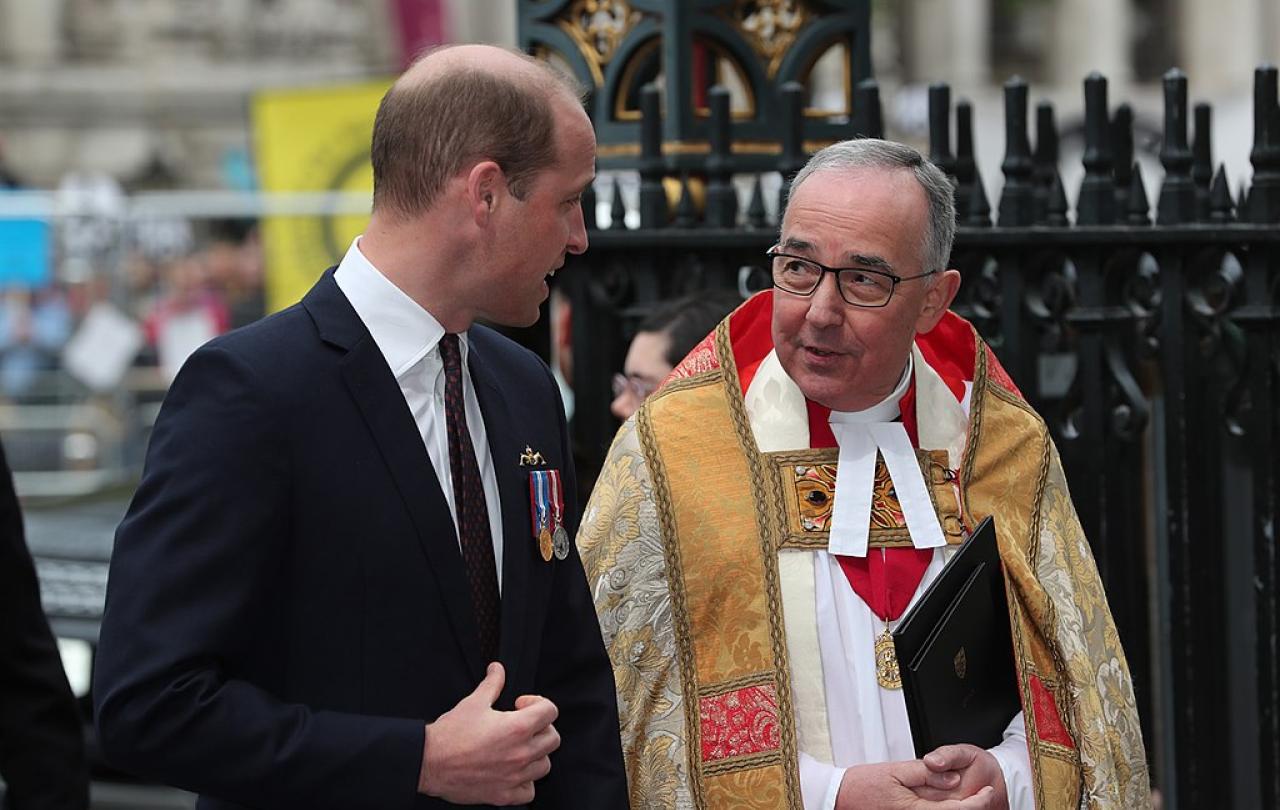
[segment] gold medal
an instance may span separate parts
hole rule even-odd
[[[549,562],[552,558],[554,545],[551,531],[547,525],[543,525],[538,536],[539,546],[539,550],[542,558],[545,562]]]
[[[893,638],[886,623],[885,629],[875,640],[874,647],[876,667],[876,675],[878,683],[882,688],[896,690],[901,688],[902,684]]]

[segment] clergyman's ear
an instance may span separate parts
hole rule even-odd
[[[917,334],[925,334],[935,327],[951,304],[958,292],[961,280],[960,273],[954,269],[948,269],[941,272],[928,285],[916,327]]]

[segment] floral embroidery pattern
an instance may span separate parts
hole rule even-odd
[[[702,762],[707,763],[733,757],[749,755],[778,749],[780,745],[776,691],[772,686],[751,686],[714,696],[700,698],[700,722],[702,734]]]

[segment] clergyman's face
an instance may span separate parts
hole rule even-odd
[[[900,381],[915,334],[930,330],[942,313],[932,302],[930,279],[900,283],[886,306],[875,308],[851,306],[839,295],[834,274],[824,273],[819,287],[808,298],[777,289],[773,291],[772,336],[779,361],[807,398],[836,411],[855,411],[872,407],[888,396]],[[820,170],[809,176],[791,196],[783,220],[778,249],[834,268],[890,269],[893,274],[904,278],[922,273],[922,248],[927,220],[927,197],[911,171],[869,168]]]
[[[527,326],[536,322],[541,304],[549,294],[547,277],[563,265],[567,254],[581,254],[587,249],[588,241],[581,204],[582,193],[593,181],[595,170],[595,137],[590,121],[580,107],[568,100],[556,100],[558,157],[555,164],[539,172],[528,185],[524,199],[517,199],[504,189],[502,216],[495,233],[496,244],[491,245],[490,259],[496,266],[489,268],[499,288],[493,290],[483,303],[479,316],[504,325]]]

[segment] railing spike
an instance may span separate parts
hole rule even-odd
[[[1209,204],[1209,221],[1220,224],[1235,221],[1235,205],[1224,165],[1220,164],[1218,169],[1213,178],[1211,185]]]
[[[610,223],[609,228],[612,230],[626,230],[627,226],[625,222],[626,208],[622,193],[621,182],[615,174],[613,185],[612,198],[610,209]]]
[[[1149,199],[1146,193],[1140,164],[1134,162],[1130,170],[1131,180],[1126,216],[1126,221],[1129,225],[1146,226],[1151,224]]]
[[[956,123],[957,147],[955,169],[956,182],[955,199],[958,222],[964,222],[967,216],[976,170],[973,145],[972,104],[966,100],[959,100],[956,105]]]
[[[963,223],[969,227],[984,228],[991,228],[991,211],[979,170],[975,169],[974,180],[971,188],[969,201],[967,206],[968,212]]]
[[[730,228],[736,224],[737,212],[737,196],[731,180],[732,162],[730,92],[723,85],[714,85],[708,95],[710,110],[710,138],[711,152],[706,163],[708,182],[706,193],[706,224],[711,227]]]
[[[1196,212],[1198,221],[1206,221],[1209,216],[1209,206],[1210,184],[1213,176],[1211,131],[1212,109],[1208,103],[1200,102],[1195,105],[1193,111],[1192,159],[1191,176],[1196,188]]]
[[[1076,222],[1080,225],[1110,225],[1116,221],[1115,198],[1112,175],[1112,161],[1109,144],[1109,117],[1107,95],[1107,80],[1100,73],[1092,72],[1084,81],[1085,111],[1085,148],[1082,160],[1085,170],[1078,197]]]
[[[854,93],[855,106],[853,119],[854,127],[854,137],[876,138],[880,139],[884,137],[883,121],[878,82],[873,79],[864,79],[857,84]]]
[[[956,169],[956,160],[951,151],[950,130],[950,87],[943,82],[930,85],[928,92],[928,110],[930,141],[930,160],[949,176],[954,177]]]
[[[1254,98],[1254,142],[1250,157],[1254,172],[1246,209],[1242,206],[1242,218],[1254,223],[1265,224],[1280,222],[1280,104],[1277,100],[1277,67],[1264,64],[1255,71]]]
[[[1046,194],[1046,209],[1044,221],[1046,225],[1054,227],[1064,227],[1069,225],[1068,215],[1069,205],[1059,171],[1055,169],[1050,186]]]
[[[1001,167],[1006,178],[999,205],[998,223],[1002,227],[1015,227],[1033,224],[1034,204],[1030,179],[1032,166],[1027,127],[1028,85],[1019,77],[1014,77],[1004,84],[1006,131],[1006,153]]]
[[[767,224],[767,213],[765,205],[761,177],[756,175],[753,182],[752,191],[747,210],[747,224],[753,228],[764,228]],[[779,219],[782,217],[780,212]]]
[[[1163,144],[1159,155],[1166,172],[1160,193],[1157,215],[1157,222],[1163,226],[1193,222],[1195,218],[1195,187],[1190,175],[1192,155],[1187,142],[1187,78],[1181,70],[1174,68],[1166,73],[1163,80],[1165,108]]]
[[[641,88],[641,155],[639,168],[641,177],[640,196],[641,227],[647,229],[665,227],[668,219],[668,210],[666,196],[662,183],[665,167],[661,151],[662,145],[660,102],[660,90],[654,82]]]

